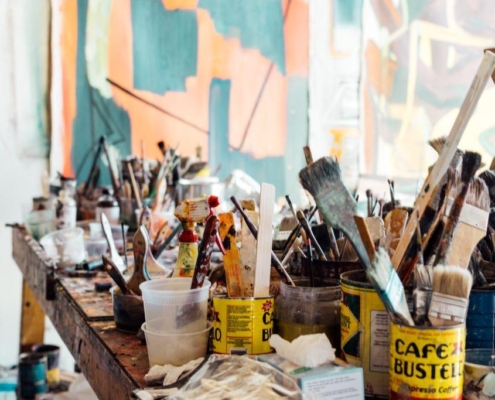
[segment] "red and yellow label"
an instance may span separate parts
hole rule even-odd
[[[413,327],[400,326],[391,322],[390,343],[390,399],[407,398],[411,400],[428,399],[442,399],[447,400],[462,399],[463,383],[463,373],[465,354],[465,327],[461,326],[445,329],[420,329]]]
[[[269,344],[269,340],[273,331],[274,305],[274,297],[260,298],[237,298],[213,297],[213,312],[214,316],[213,325],[213,347],[215,353],[226,354],[237,354],[247,350],[247,354],[254,355],[270,353],[273,351]]]

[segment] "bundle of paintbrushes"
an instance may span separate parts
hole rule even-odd
[[[365,220],[361,218],[356,218],[356,206],[355,201],[345,187],[341,179],[339,164],[331,158],[327,157],[316,161],[300,171],[299,177],[302,185],[313,197],[327,225],[344,233],[353,247],[366,272],[368,278],[375,288],[378,294],[385,305],[392,319],[412,326],[414,324],[406,302],[404,288],[391,263],[387,252],[381,248],[375,252],[373,240]]]

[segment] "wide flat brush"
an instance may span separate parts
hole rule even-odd
[[[459,110],[458,114],[448,137],[436,162],[424,183],[422,188],[415,202],[415,208],[417,208],[419,213],[419,218],[422,218],[426,209],[430,204],[439,188],[438,186],[451,163],[466,127],[482,93],[495,68],[495,54],[489,50],[484,52],[484,56],[467,94]],[[410,219],[392,260],[394,267],[398,269],[413,239],[418,221],[414,215]]]
[[[371,266],[370,260],[362,241],[353,218],[356,213],[356,205],[354,200],[345,187],[341,179],[341,173],[337,162],[329,157],[325,157],[302,169],[299,174],[299,178],[303,187],[310,192],[323,216],[326,224],[341,231],[348,237],[365,269]]]
[[[220,222],[219,229],[220,237],[226,252],[223,258],[223,262],[224,266],[227,292],[229,297],[242,297],[242,290],[243,286],[242,277],[242,267],[240,257],[240,252],[237,246],[234,213],[220,213],[218,216]]]
[[[479,167],[481,162],[481,158],[480,154],[473,152],[467,152],[463,155],[461,178],[461,188],[453,203],[445,226],[442,235],[439,251],[435,260],[434,265],[438,264],[445,265],[452,251],[453,239],[456,232],[460,217],[470,185],[473,179],[475,174]]]
[[[136,233],[133,239],[134,268],[133,273],[127,283],[128,287],[135,293],[141,297],[141,290],[139,287],[140,284],[146,281],[151,280],[147,271],[147,254],[148,238],[146,230],[142,225]]]
[[[465,323],[469,298],[473,280],[470,272],[466,269],[456,266],[446,266],[438,265],[433,268],[433,285],[431,301],[428,313],[428,317],[432,325],[437,327],[461,324]]]

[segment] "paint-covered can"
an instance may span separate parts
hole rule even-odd
[[[361,270],[346,272],[341,275],[341,285],[343,296],[341,307],[341,356],[349,363],[355,366],[363,368],[365,391],[366,397],[374,397],[387,398],[389,394],[389,318],[384,306],[371,284],[367,279],[365,272]]]
[[[55,388],[59,386],[60,382],[59,357],[60,359],[60,348],[55,345],[42,344],[32,345],[32,351],[38,354],[43,355],[47,357],[47,370],[46,375],[49,388]]]
[[[495,398],[495,366],[494,353],[492,349],[468,349],[466,352],[466,356],[464,370],[464,377],[463,398],[471,400],[482,399],[491,399]]]
[[[224,296],[213,296],[213,349],[214,353],[225,354],[241,354],[246,353],[250,355],[256,355],[270,353],[273,351],[269,344],[269,340],[273,330],[274,306],[274,296],[259,298],[228,298]]]
[[[24,353],[20,355],[19,364],[19,394],[22,399],[34,399],[37,394],[46,393],[48,389],[46,377],[47,367],[47,358],[44,354],[30,353]]]
[[[462,399],[463,389],[463,376],[465,356],[465,343],[466,331],[464,325],[448,326],[438,328],[421,326],[415,327],[403,326],[391,322],[390,327],[390,399],[436,399],[453,400]]]
[[[475,349],[486,348],[491,349],[495,347],[495,291],[489,290],[476,289],[471,291],[466,321],[467,336],[466,341],[466,349]]]

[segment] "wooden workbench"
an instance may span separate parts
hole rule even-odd
[[[53,274],[51,266],[40,257],[41,247],[21,228],[14,228],[12,232],[13,246],[13,257],[22,273],[24,281],[28,285],[42,309],[52,322],[75,359],[77,364],[95,392],[99,399],[127,399],[132,397],[132,392],[137,388],[145,386],[144,377],[149,368],[146,346],[142,344],[135,334],[128,334],[117,331],[111,317],[101,318],[91,318],[83,311],[78,303],[63,284],[62,275]]]

